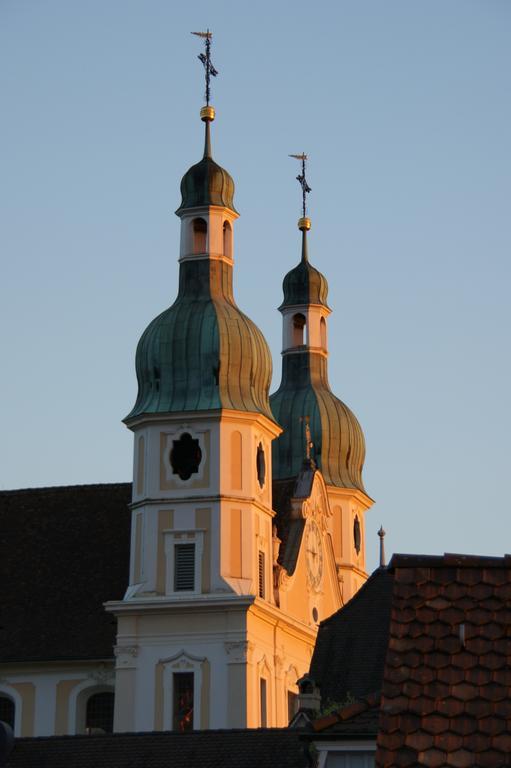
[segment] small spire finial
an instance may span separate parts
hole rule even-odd
[[[301,417],[300,420],[305,426],[304,430],[305,432],[305,464],[309,467],[315,468],[315,463],[311,455],[311,452],[314,446],[312,439],[310,427],[310,416],[306,415],[308,416]]]
[[[302,171],[296,178],[302,189],[302,218],[300,219],[298,225],[301,230],[310,229],[310,220],[307,216],[306,195],[312,191],[308,184],[306,178],[306,163],[308,156],[304,153],[299,154],[291,154],[288,156],[301,161]]]
[[[385,556],[384,542],[384,538],[386,534],[386,532],[381,524],[378,534],[380,541],[380,568],[386,567]]]
[[[190,33],[203,39],[204,39],[205,47],[205,52],[198,55],[199,60],[202,62],[205,70],[205,82],[206,86],[205,91],[206,107],[209,107],[210,97],[210,78],[218,76],[218,72],[213,65],[211,61],[211,47],[212,33],[208,28],[206,32],[193,32]]]

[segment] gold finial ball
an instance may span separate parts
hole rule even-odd
[[[201,120],[206,121],[213,121],[215,118],[215,111],[214,107],[208,105],[201,108],[200,113]]]
[[[299,219],[298,224],[298,228],[302,231],[306,231],[310,230],[311,226],[311,220],[307,217],[303,217]]]

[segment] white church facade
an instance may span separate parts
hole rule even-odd
[[[319,624],[349,600],[366,580],[364,516],[372,502],[363,486],[364,437],[355,416],[331,391],[328,383],[327,280],[308,260],[309,219],[303,216],[298,223],[302,239],[300,263],[284,277],[282,377],[278,390],[269,397],[272,363],[269,348],[257,326],[237,307],[233,293],[235,212],[233,178],[212,159],[210,131],[215,111],[209,105],[200,110],[206,136],[203,158],[188,170],[181,182],[179,284],[176,302],[149,324],[137,347],[138,398],[125,422],[135,438],[130,508],[129,576],[122,594],[105,594],[108,572],[94,596],[115,639],[108,655],[106,639],[94,654],[57,648],[53,637],[25,657],[14,626],[10,650],[0,656],[0,719],[12,719],[17,735],[73,734],[104,726],[113,708],[113,729],[118,732],[287,726],[295,708],[298,679],[308,671]],[[124,514],[126,487],[108,490],[118,511],[104,525],[113,527]],[[107,496],[91,497],[80,513],[85,532],[87,511]],[[7,511],[15,515],[22,497],[4,497]],[[67,495],[81,505],[86,486]],[[51,554],[53,529],[48,525],[44,533]],[[37,620],[47,627],[43,604]],[[95,545],[83,540],[83,551]]]

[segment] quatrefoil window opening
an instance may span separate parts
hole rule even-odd
[[[197,474],[202,458],[202,453],[198,439],[194,439],[190,434],[185,432],[177,440],[173,440],[169,458],[173,473],[178,475],[181,480],[189,480],[192,474]]]

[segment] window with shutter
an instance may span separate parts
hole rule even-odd
[[[185,544],[175,544],[174,557],[174,591],[193,591],[195,588],[195,543],[187,543]]]
[[[259,551],[258,566],[258,596],[265,599],[265,556],[263,552]]]

